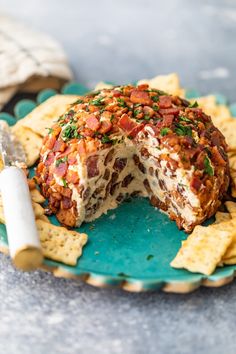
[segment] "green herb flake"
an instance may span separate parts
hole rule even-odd
[[[122,98],[117,98],[118,104],[120,107],[126,108],[127,106],[125,100]]]
[[[133,112],[134,117],[138,117],[136,116],[142,112],[139,110],[134,110],[134,114]]]
[[[150,254],[146,257],[147,262],[148,261],[149,261],[154,258],[154,255]]]
[[[149,121],[151,117],[149,116],[151,115],[146,114],[147,115],[144,115],[143,119],[147,121],[148,119]]]
[[[82,138],[82,135],[79,134],[77,130],[78,129],[77,126],[73,125],[68,125],[64,130],[62,134],[62,138],[64,141],[68,141],[67,140],[75,138],[80,139]]]
[[[75,105],[76,104],[80,104],[85,102],[81,99],[79,99],[73,104]]]
[[[211,176],[214,176],[214,170],[211,164],[211,162],[208,156],[205,156],[204,163],[204,172]]]
[[[177,123],[176,126],[175,133],[180,136],[188,136],[192,137],[192,131],[191,127],[182,125],[183,124]]]
[[[64,187],[67,187],[67,182],[63,177],[61,180],[62,182]]]
[[[198,106],[198,104],[196,100],[195,102],[190,104],[188,107],[189,108],[197,108]]]
[[[98,98],[94,100],[90,101],[90,104],[96,106],[100,106],[104,104],[105,103],[101,101],[105,98],[103,97],[99,97],[101,98]]]
[[[170,131],[170,129],[166,127],[164,128],[162,128],[160,132],[161,136],[163,136],[167,135]]]
[[[191,120],[188,118],[184,116],[179,116],[179,120],[186,122],[193,123],[192,120]]]
[[[155,102],[158,102],[159,100],[159,96],[157,95],[155,97],[154,95],[151,99]]]
[[[113,114],[112,113],[110,120],[110,122],[113,122],[114,118],[115,120],[115,115]]]
[[[48,134],[51,134],[53,131],[53,129],[51,128],[45,128],[48,130]]]
[[[57,160],[56,161],[56,167],[57,167],[62,163],[67,162],[68,158],[67,156],[64,157]]]
[[[154,111],[159,111],[159,106],[156,105],[152,107]]]
[[[107,135],[105,133],[102,137],[101,141],[103,144],[110,143],[114,144],[114,140],[110,139],[111,138]]]

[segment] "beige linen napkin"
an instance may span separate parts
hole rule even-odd
[[[36,92],[44,88],[53,88],[58,89],[67,81],[72,80],[72,74],[68,64],[66,56],[60,45],[53,39],[47,35],[34,31],[23,24],[12,19],[4,15],[0,15],[0,104],[0,110],[17,91],[32,92]]]

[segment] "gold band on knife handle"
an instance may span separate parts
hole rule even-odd
[[[32,271],[37,269],[42,264],[43,260],[43,255],[41,249],[38,248],[33,246],[27,245],[25,245],[25,246],[17,250],[15,254],[12,257],[13,264],[19,269],[25,271]]]

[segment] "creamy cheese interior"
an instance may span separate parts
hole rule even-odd
[[[68,185],[72,190],[72,199],[76,201],[78,213],[77,227],[84,221],[91,221],[97,218],[104,213],[111,209],[116,208],[118,204],[130,195],[138,195],[150,198],[153,204],[169,215],[180,215],[186,219],[186,225],[196,222],[200,205],[198,198],[190,189],[190,182],[192,175],[194,169],[186,170],[178,168],[174,174],[167,166],[166,161],[160,159],[160,155],[168,151],[159,149],[157,139],[152,138],[150,134],[144,138],[140,133],[139,140],[142,145],[148,152],[150,156],[146,158],[139,151],[132,141],[126,138],[124,141],[116,145],[115,149],[112,147],[98,151],[94,156],[97,160],[97,170],[100,172],[96,176],[89,178],[87,166],[78,161],[78,163],[68,167],[79,174],[82,192],[77,189],[72,183]],[[171,153],[170,157],[177,160],[178,157],[176,153]],[[116,161],[120,162],[121,166],[116,166]],[[159,204],[155,204],[157,200]]]

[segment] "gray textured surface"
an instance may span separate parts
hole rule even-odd
[[[14,270],[6,257],[0,255],[0,353],[96,353],[100,354],[113,353],[160,353],[177,354],[198,353],[203,354],[220,353],[234,354],[236,350],[235,330],[236,318],[236,282],[223,288],[215,289],[201,289],[195,293],[183,296],[159,293],[143,294],[128,294],[118,290],[101,290],[62,279],[54,279],[51,275],[42,273],[24,274]],[[159,73],[178,72],[185,86],[198,88],[203,92],[216,91],[224,93],[232,100],[236,100],[236,66],[235,62],[236,46],[236,1],[208,1],[180,0],[176,1],[126,0],[115,1],[69,0],[30,0],[24,1],[0,0],[0,9],[22,19],[36,28],[49,32],[61,41],[69,57],[78,80],[92,87],[95,82],[104,79],[121,83],[155,75]]]

